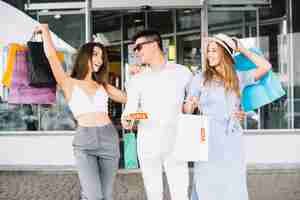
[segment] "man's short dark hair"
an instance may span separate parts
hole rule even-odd
[[[143,37],[150,41],[152,40],[153,41],[157,41],[159,47],[161,51],[163,51],[162,40],[159,32],[155,30],[146,29],[148,30],[143,30],[138,32],[133,36],[132,41],[134,42],[139,38]]]

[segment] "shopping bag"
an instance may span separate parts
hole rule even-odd
[[[280,98],[286,94],[284,90],[281,85],[279,78],[271,71],[269,71],[266,75],[262,77],[258,83],[245,87],[242,94],[242,98],[241,101],[242,107],[245,112],[252,111],[252,110],[257,109],[276,100]]]
[[[254,84],[246,86],[242,92],[242,97],[241,101],[242,107],[245,112],[251,111],[257,109],[278,99],[285,95],[285,92],[278,77],[271,70]],[[236,70],[241,71],[245,71],[250,70],[256,68],[256,65],[244,55],[240,53],[234,56]],[[250,48],[249,50],[259,55],[262,55],[262,51],[257,48]]]
[[[55,87],[51,88],[37,88],[30,86],[29,85],[27,74],[27,69],[28,63],[26,54],[29,53],[26,51],[17,51],[16,54],[15,63],[13,69],[13,76],[10,89],[9,92],[7,102],[13,104],[54,104],[56,99],[56,89]]]
[[[22,86],[20,87],[13,87],[10,89],[7,101],[11,104],[43,104],[52,105],[55,103],[56,97],[56,89],[54,88],[43,88],[43,91],[39,88],[26,87]]]
[[[8,88],[10,88],[11,84],[12,84],[12,80],[14,68],[16,57],[17,50],[18,51],[25,51],[26,49],[27,48],[19,44],[13,43],[11,43],[5,51],[6,51],[5,54],[6,58],[5,59],[4,57],[6,66],[5,67],[5,71],[2,78],[2,84]]]
[[[128,169],[138,168],[137,150],[137,143],[135,135],[133,132],[128,133],[124,134],[123,138],[124,144],[124,156],[125,168]]]
[[[208,161],[208,149],[209,127],[209,118],[204,115],[180,114],[178,118],[175,143],[172,155],[176,160],[183,161]]]
[[[35,41],[34,41],[35,33],[31,39],[32,41],[28,41],[27,44],[29,50],[28,59],[30,64],[28,67],[28,78],[30,86],[39,87],[53,87],[56,85],[56,81],[53,75],[48,59],[45,54],[44,51],[43,42]]]

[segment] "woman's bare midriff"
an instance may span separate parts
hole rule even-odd
[[[82,114],[78,116],[76,116],[76,120],[77,120],[79,126],[86,127],[90,127],[101,126],[106,125],[111,123],[111,121],[107,113],[98,113],[94,112],[96,113],[88,113]]]

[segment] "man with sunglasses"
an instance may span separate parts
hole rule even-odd
[[[162,42],[161,38],[158,32],[151,30],[145,30],[138,33],[133,37],[135,54],[140,59],[141,63],[147,65],[151,68],[151,72],[142,72],[134,76],[127,88],[128,99],[122,117],[122,124],[125,129],[132,129],[129,114],[141,110],[149,115],[147,120],[140,120],[138,127],[138,139],[137,144],[139,160],[148,200],[163,200],[163,188],[162,173],[164,168],[168,181],[169,187],[172,200],[188,200],[188,189],[189,179],[187,163],[177,161],[171,157],[172,146],[175,144],[176,119],[177,115],[181,112],[186,88],[192,77],[192,73],[185,67],[181,65],[168,63],[163,53]]]

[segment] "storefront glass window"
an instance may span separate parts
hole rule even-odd
[[[288,91],[288,86],[290,81],[288,72],[290,65],[287,57],[286,56],[288,52],[288,45],[286,36],[282,34],[283,32],[283,21],[264,24],[262,20],[259,29],[259,34],[257,38],[258,31],[256,27],[257,22],[256,15],[256,11],[234,11],[229,9],[228,11],[210,11],[208,16],[209,32],[211,35],[219,33],[223,33],[240,38],[242,42],[247,48],[256,47],[260,47],[264,55],[271,63],[273,67],[273,71],[279,78],[287,94],[287,95],[279,99],[278,100],[248,114],[247,120],[245,120],[244,127],[247,129],[282,129],[291,128],[291,122],[289,118],[291,105],[287,100],[290,94]]]
[[[272,65],[272,69],[274,73],[278,76],[286,92],[286,95],[274,102],[265,106],[260,109],[260,127],[263,129],[282,129],[291,128],[291,118],[289,117],[291,112],[290,108],[291,104],[288,100],[291,94],[289,91],[289,85],[292,80],[288,78],[290,76],[289,71],[290,67],[291,67],[289,59],[287,56],[289,51],[287,34],[282,34],[282,23],[276,23],[268,25],[260,25],[260,45],[264,52],[266,57],[268,58]]]
[[[273,71],[279,78],[286,93],[284,97],[251,113],[244,122],[244,129],[283,129],[300,128],[300,84],[298,80],[300,68],[297,53],[300,48],[300,33],[289,35],[287,29],[288,21],[285,17],[286,10],[284,0],[270,7],[248,10],[239,10],[235,8],[215,8],[209,9],[208,18],[208,35],[223,33],[241,38],[247,47],[260,47],[265,57],[269,59],[273,67]],[[124,72],[123,80],[127,80],[126,70],[129,64],[138,63],[131,51],[129,41],[135,33],[146,28],[152,28],[158,30],[163,36],[164,52],[169,61],[179,63],[188,67],[194,72],[201,69],[201,9],[180,9],[176,10],[160,9],[149,11],[132,10],[122,11],[92,11],[92,34],[99,36],[101,42],[109,46],[109,58],[111,65],[109,76],[110,83],[122,89],[121,77]],[[56,95],[56,104],[51,106],[47,105],[16,105],[8,104],[4,97],[0,99],[0,131],[49,130],[73,130],[76,124],[59,89]],[[79,14],[61,14],[57,16],[45,13],[38,16],[40,22],[49,24],[51,30],[75,49],[85,42],[85,17],[83,12]],[[121,105],[110,103],[110,115],[117,126],[122,109]],[[74,56],[64,51],[66,56],[64,67],[70,73]],[[68,119],[66,124],[56,122],[58,118]],[[32,0],[31,3],[42,3],[42,0]],[[122,61],[125,67],[121,70]],[[7,94],[9,90],[5,90],[3,94]],[[256,18],[259,13],[259,19]],[[259,21],[259,27],[256,26]],[[176,27],[175,31],[174,22]]]
[[[172,11],[165,10],[161,10],[159,11],[149,12],[148,15],[149,19],[148,17],[149,28],[157,30],[161,33],[159,34],[169,34],[174,32],[174,28],[173,23],[174,22],[173,18]]]
[[[124,39],[127,40],[131,40],[135,33],[139,31],[144,29],[145,27],[145,12],[131,13],[130,12],[125,15],[124,16]]]
[[[256,18],[255,16],[256,12],[254,11],[234,11],[230,10],[232,11],[210,11],[208,14],[208,31],[210,35],[211,35],[219,33],[223,33],[240,38],[243,38],[251,36],[249,32],[250,30],[249,28],[251,25],[255,26],[256,24]],[[257,34],[253,35],[255,37],[256,35]]]
[[[10,92],[8,88],[1,88],[0,111],[0,131],[50,131],[57,130],[62,131],[71,130],[75,130],[76,123],[66,103],[61,91],[58,87],[55,94],[56,98],[55,103],[51,105],[39,104],[12,104],[8,103],[8,99]],[[65,14],[61,13],[60,15],[55,17],[56,14],[46,13],[39,16],[40,22],[49,24],[50,30],[71,46],[65,49],[56,49],[63,57],[62,65],[65,71],[70,74],[72,69],[74,58],[74,52],[70,52],[70,48],[76,50],[85,40],[85,23],[83,14]],[[5,61],[4,57],[1,57],[1,64]]]
[[[200,29],[201,19],[201,14],[200,9],[179,9],[181,10],[177,10],[177,31],[186,31],[196,29]]]
[[[58,38],[59,37],[69,44],[74,48],[79,48],[81,44],[85,43],[85,18],[84,14],[54,14],[52,15],[49,14],[45,15],[40,15],[38,20],[42,23],[48,23],[51,30],[52,31],[57,34]]]
[[[201,47],[200,32],[198,33],[192,34],[190,35],[178,36],[177,45],[177,47],[178,63],[182,64],[186,66],[194,73],[195,73],[200,70],[201,70]]]
[[[294,33],[290,38],[293,42],[293,57],[290,59],[292,59],[293,71],[292,69],[293,74],[294,86],[293,90],[294,94],[294,103],[293,101],[294,107],[294,127],[298,129],[300,128],[300,77],[300,57],[298,56],[300,51],[300,33],[298,32],[296,33]]]
[[[36,105],[16,105],[8,104],[4,102],[1,102],[0,107],[0,131],[25,131],[38,130],[39,123],[37,107]]]
[[[119,42],[121,39],[121,16],[119,12],[103,11],[96,11],[92,13],[93,29],[93,35],[94,35],[100,40],[97,40],[107,45],[108,45],[112,42]]]

